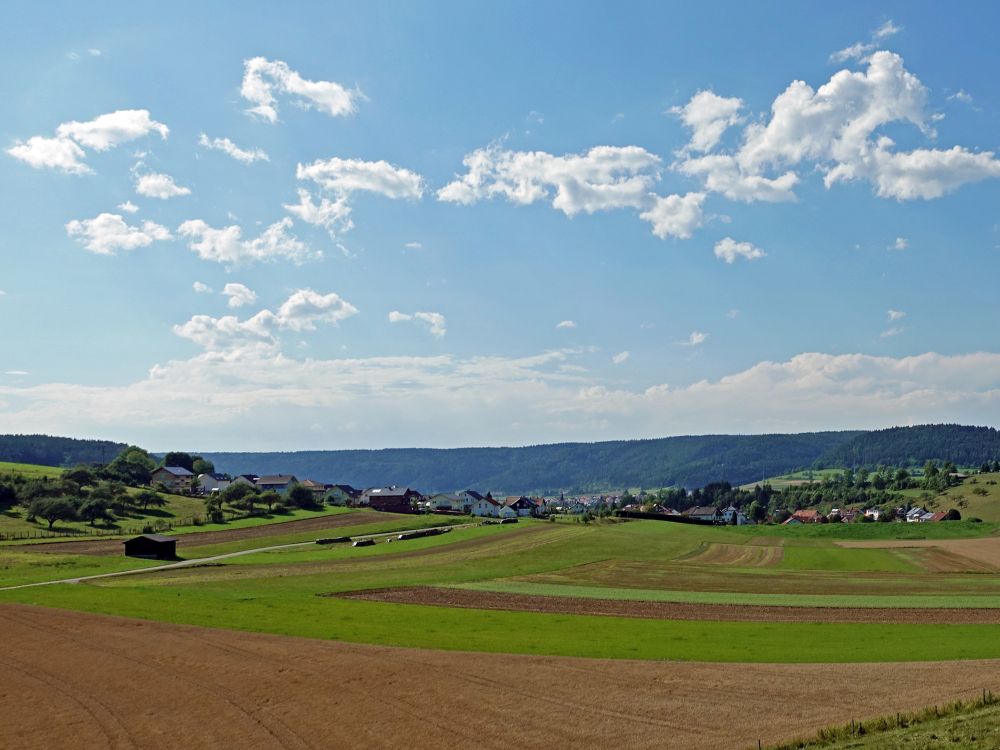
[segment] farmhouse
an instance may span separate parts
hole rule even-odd
[[[686,511],[681,515],[696,520],[714,523],[720,523],[722,519],[722,515],[719,509],[714,506],[696,506]]]
[[[125,556],[132,557],[165,560],[171,560],[176,559],[176,539],[158,534],[145,534],[123,541]]]
[[[328,487],[325,483],[318,482],[310,479],[306,479],[301,482],[301,486],[309,490],[313,495],[316,502],[321,502],[327,491]]]
[[[173,466],[165,466],[159,468],[152,472],[151,477],[151,485],[162,484],[171,492],[185,493],[190,491],[195,477],[193,473],[185,468]]]
[[[487,493],[487,495],[475,501],[471,506],[470,511],[473,516],[482,517],[498,517],[501,504],[492,498],[491,494]]]
[[[232,482],[227,475],[212,473],[203,473],[198,476],[198,483],[200,491],[204,494],[209,494],[213,492],[219,492],[227,488]]]
[[[749,525],[753,523],[750,520],[741,510],[731,505],[721,511],[722,523],[729,525]]]
[[[822,515],[816,510],[796,510],[783,524],[808,523],[821,523]]]
[[[504,508],[508,508],[513,512],[514,516],[519,516],[521,517],[534,515],[537,506],[528,498],[524,496],[507,496],[503,503]]]
[[[352,505],[361,496],[362,492],[348,484],[334,484],[329,486],[326,496],[329,503],[333,505]]]
[[[298,482],[297,478],[293,475],[270,475],[258,478],[256,482],[256,486],[263,491],[272,490],[282,494],[286,492],[291,485]]]
[[[392,487],[371,488],[365,491],[362,496],[362,503],[374,510],[387,512],[406,513],[413,513],[413,503],[421,499],[420,493],[409,488]]]

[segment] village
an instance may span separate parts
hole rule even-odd
[[[655,502],[653,496],[641,491],[635,496],[627,491],[620,494],[537,496],[516,495],[496,496],[470,489],[449,493],[425,494],[413,488],[391,485],[359,489],[347,484],[334,484],[299,478],[292,474],[263,475],[243,474],[234,476],[218,473],[195,474],[184,467],[163,466],[152,472],[150,485],[174,493],[210,497],[221,493],[231,486],[242,484],[256,492],[272,492],[286,496],[293,487],[301,487],[312,493],[314,504],[361,508],[394,513],[435,513],[500,519],[562,515],[589,517],[617,514],[628,516],[719,525],[754,525],[765,520],[783,525],[891,521],[918,523],[957,520],[953,511],[931,512],[922,507],[896,507],[891,514],[879,508],[860,509],[834,508],[827,514],[814,509],[803,509],[777,514],[769,519],[753,520],[738,506],[699,505],[680,511]]]

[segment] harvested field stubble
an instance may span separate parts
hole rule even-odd
[[[788,740],[849,716],[866,717],[977,695],[983,688],[1000,689],[1000,661],[830,665],[779,665],[640,662],[448,652],[366,646],[171,625],[16,605],[1,605],[0,617],[7,647],[0,661],[6,676],[0,687],[0,724],[4,747],[13,750],[60,747],[158,748],[307,748],[359,746],[424,748],[449,746],[479,748],[596,746],[634,748],[730,748]],[[483,694],[490,695],[490,710],[483,710]]]

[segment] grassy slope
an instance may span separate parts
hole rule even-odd
[[[2,599],[193,624],[381,644],[473,650],[621,658],[783,662],[838,661],[880,661],[928,659],[1000,658],[1000,625],[918,625],[652,621],[626,618],[471,610],[383,603],[318,596],[329,592],[402,585],[483,583],[621,559],[652,566],[665,565],[705,543],[746,541],[736,530],[649,522],[609,525],[523,523],[515,526],[460,529],[436,538],[380,545],[364,550],[338,547],[270,553],[248,563],[239,559],[228,565],[109,580],[101,585],[59,586],[0,593]],[[845,564],[839,574],[847,580],[857,575],[857,565]],[[816,643],[838,642],[839,646],[817,653]],[[786,574],[771,568],[761,578],[764,587],[770,577]],[[724,582],[731,570],[717,565],[717,578]],[[841,562],[859,550],[836,550]],[[949,605],[966,606],[968,601],[956,595]],[[906,573],[873,573],[901,577]],[[917,653],[909,644],[922,643]]]
[[[1000,523],[1000,474],[993,473],[973,476],[967,479],[959,486],[951,488],[945,493],[936,497],[927,504],[929,510],[947,510],[954,507],[958,509],[964,518],[978,517],[987,522]],[[985,495],[980,495],[977,491],[985,490]]]

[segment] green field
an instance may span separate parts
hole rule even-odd
[[[838,643],[838,648],[822,651],[823,661],[896,661],[1000,657],[1000,625],[851,624],[804,622],[665,620],[539,612],[467,609],[340,598],[336,594],[365,589],[428,585],[535,594],[680,602],[848,607],[1000,607],[1000,570],[963,572],[961,565],[947,573],[935,572],[936,549],[859,549],[836,547],[835,540],[813,536],[809,527],[783,528],[759,528],[755,538],[741,529],[649,522],[607,523],[550,523],[528,520],[516,525],[470,526],[429,538],[357,548],[341,545],[296,547],[218,561],[213,564],[89,582],[0,592],[0,599],[190,624],[378,644],[465,650],[619,658],[778,662],[816,661],[816,643]],[[86,560],[7,547],[0,558],[7,581],[48,580],[133,565],[119,557],[92,557]],[[324,533],[282,534],[278,524],[268,537],[187,549],[187,557],[308,540]],[[354,535],[440,522],[441,518],[416,516],[336,531]],[[837,536],[867,537],[871,529],[910,535],[905,525],[843,525]],[[945,535],[958,539],[995,532],[993,525],[956,523]]]

